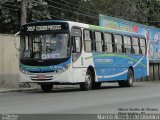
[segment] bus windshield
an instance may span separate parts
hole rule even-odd
[[[20,57],[21,60],[40,60],[57,59],[61,59],[69,57],[69,39],[69,35],[65,33],[66,34],[60,34],[55,33],[51,34],[45,34],[39,35],[21,36],[21,40]]]

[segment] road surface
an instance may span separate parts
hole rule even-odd
[[[12,92],[4,93],[0,93],[0,113],[4,113],[27,114],[100,114],[104,113],[104,114],[108,113],[115,114],[129,112],[139,113],[143,112],[147,114],[153,114],[160,113],[160,82],[135,82],[134,87],[128,88],[122,88],[118,87],[118,84],[109,84],[105,83],[105,85],[103,85],[101,89],[88,91],[82,91],[77,87],[69,88],[53,89],[50,93],[46,93],[40,90],[32,91]]]

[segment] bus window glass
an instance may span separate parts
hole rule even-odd
[[[91,52],[92,50],[92,46],[91,33],[89,30],[84,30],[84,34],[85,46],[85,51],[87,52]]]
[[[105,47],[105,51],[108,52],[113,52],[112,43],[112,38],[111,34],[105,33],[104,35]]]
[[[131,53],[131,38],[127,36],[124,36],[124,47],[125,53]]]
[[[45,60],[48,59],[52,59],[67,58],[68,56],[68,50],[67,46],[68,40],[68,34],[45,34],[47,35],[42,35],[26,36],[23,38],[22,42],[28,40],[28,43],[23,43],[24,45],[28,47],[23,48],[23,46],[21,46],[21,59],[37,59],[41,60],[41,59]]]
[[[95,36],[96,46],[96,51],[98,52],[102,52],[102,40],[101,33],[99,32],[95,32]]]
[[[135,54],[139,54],[139,47],[138,40],[140,39],[133,37],[132,41],[133,49]]]
[[[75,40],[76,52],[80,52],[81,50],[81,46],[80,48],[81,44],[80,41],[80,37],[75,37]]]
[[[122,36],[118,35],[114,35],[114,37],[115,43],[117,47],[117,51],[118,53],[122,53]]]
[[[28,50],[28,43],[29,45],[27,37],[27,35],[25,38],[25,50]]]
[[[142,39],[141,37],[140,41],[140,45],[141,53],[145,55],[146,51],[146,48],[145,39]]]

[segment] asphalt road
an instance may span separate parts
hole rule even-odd
[[[109,84],[105,83],[105,85],[103,85],[101,89],[88,91],[81,91],[78,87],[68,88],[64,88],[53,90],[52,92],[46,93],[40,90],[32,91],[12,92],[4,93],[0,93],[0,113],[31,114],[100,114],[105,113],[103,114],[109,113],[114,114],[127,112],[138,113],[144,112],[148,114],[156,113],[160,113],[160,82],[135,82],[134,87],[128,88],[120,88],[119,89],[118,84]]]

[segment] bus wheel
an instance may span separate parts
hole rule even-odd
[[[128,71],[128,77],[126,81],[122,80],[124,81],[119,81],[118,83],[120,87],[132,87],[133,85],[134,78],[134,74],[132,70],[130,68]]]
[[[126,87],[132,87],[133,85],[134,78],[134,74],[132,70],[130,68],[128,71],[128,77],[126,83]]]
[[[40,85],[42,90],[46,92],[48,92],[52,90],[53,86],[53,84],[51,83],[43,83],[41,84]]]
[[[90,71],[91,70],[88,70],[85,77],[85,82],[80,83],[80,88],[83,90],[87,90],[85,91],[90,90],[92,89],[92,85],[93,77]]]
[[[93,89],[99,89],[101,86],[101,82],[94,82],[92,86]]]

